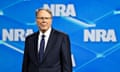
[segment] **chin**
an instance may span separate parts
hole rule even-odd
[[[47,29],[39,29],[43,32],[47,31]]]

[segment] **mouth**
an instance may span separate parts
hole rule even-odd
[[[42,22],[41,25],[46,25],[47,23],[46,22]]]
[[[40,23],[39,25],[40,27],[44,27],[48,24],[44,22],[45,23]]]

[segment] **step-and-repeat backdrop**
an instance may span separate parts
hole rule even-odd
[[[120,72],[120,0],[0,0],[0,72],[21,72],[23,55],[24,53],[24,41],[26,36],[38,30],[38,27],[36,26],[35,17],[35,12],[37,8],[47,8],[51,10],[53,14],[53,22],[52,26],[56,29],[66,33],[69,35],[71,43],[71,47],[72,55],[71,55],[73,66],[73,72]]]

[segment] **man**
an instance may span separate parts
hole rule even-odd
[[[51,11],[50,11],[47,9],[38,9],[36,12],[36,21],[39,28],[39,31],[35,33],[34,33],[26,38],[25,42],[25,46],[23,62],[22,72],[72,72],[71,54],[70,49],[70,44],[69,39],[67,35],[52,28],[51,24],[52,22],[52,15]]]

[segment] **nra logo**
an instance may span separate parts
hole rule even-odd
[[[5,41],[25,41],[25,37],[33,33],[33,30],[31,29],[23,30],[25,29],[8,29],[10,30],[6,29],[2,29],[2,40]]]
[[[107,29],[109,30],[101,29],[90,29],[92,30],[85,29],[84,32],[84,42],[117,42],[116,34],[114,29]]]
[[[61,4],[53,4],[47,5],[49,4],[45,4],[44,3],[43,8],[46,8],[52,11],[53,16],[76,16],[76,12],[75,9],[74,4],[67,4],[69,5]]]

